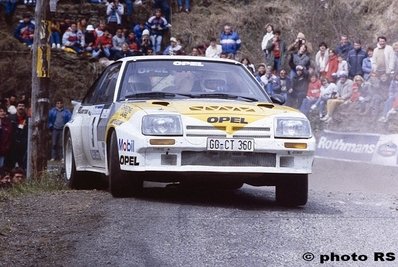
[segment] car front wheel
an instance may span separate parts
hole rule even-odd
[[[109,188],[112,196],[117,197],[128,197],[138,195],[141,191],[142,193],[143,183],[142,179],[135,177],[133,173],[131,173],[121,170],[120,167],[118,146],[116,132],[114,131],[111,136],[108,163],[109,161]]]
[[[285,206],[297,206],[306,205],[308,198],[308,174],[292,174],[288,175],[283,175],[278,179],[278,183],[276,187],[276,198],[277,202]]]

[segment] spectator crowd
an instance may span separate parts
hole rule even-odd
[[[348,36],[342,34],[337,44],[328,44],[322,40],[315,46],[307,40],[304,33],[299,32],[294,40],[285,40],[282,32],[269,23],[264,26],[264,35],[259,46],[263,53],[262,63],[254,65],[248,57],[243,57],[240,51],[242,41],[238,33],[230,24],[225,24],[218,36],[211,37],[206,44],[194,46],[190,51],[185,51],[183,41],[170,34],[171,9],[168,0],[152,0],[153,15],[148,16],[145,21],[131,22],[135,9],[143,2],[138,0],[126,0],[122,3],[118,0],[91,0],[89,2],[104,5],[106,16],[95,25],[90,23],[90,18],[75,20],[66,15],[61,22],[55,19],[51,23],[50,45],[52,49],[69,52],[95,60],[101,58],[115,60],[129,56],[152,55],[186,55],[239,60],[256,78],[270,96],[277,94],[285,96],[285,105],[298,109],[313,120],[314,116],[326,124],[336,118],[335,110],[339,109],[344,110],[353,115],[365,116],[383,123],[387,122],[398,109],[398,41],[390,45],[386,36],[378,36],[374,46],[363,47],[361,40],[350,40]],[[0,168],[10,170],[18,166],[26,169],[26,154],[27,138],[27,124],[29,113],[24,99],[19,99],[14,95],[4,97],[0,110]],[[49,127],[52,132],[51,160],[63,159],[60,153],[61,128],[70,118],[70,112],[63,107],[62,100],[57,100],[55,107],[49,113]],[[32,45],[35,26],[30,14],[25,14],[15,29],[14,37],[28,46]],[[191,5],[190,0],[177,0],[178,12],[191,13]],[[204,1],[207,6],[212,3]]]

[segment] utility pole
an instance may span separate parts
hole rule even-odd
[[[49,45],[50,31],[50,20],[49,0],[37,0],[35,10],[35,25],[34,40],[32,54],[32,89],[31,100],[32,116],[29,123],[28,145],[27,166],[27,179],[38,179],[47,167],[48,137],[48,128],[47,124],[48,120],[49,104],[49,88],[50,80],[49,76],[50,64],[50,53],[51,49]]]

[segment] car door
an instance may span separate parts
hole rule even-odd
[[[116,63],[107,68],[93,86],[85,98],[82,103],[82,109],[84,109],[82,123],[82,128],[83,148],[88,162],[90,166],[95,167],[105,168],[105,130],[109,117],[109,113],[113,100],[116,87],[116,84],[119,74],[121,63]]]

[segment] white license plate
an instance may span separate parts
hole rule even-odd
[[[208,138],[207,141],[207,150],[218,151],[234,151],[247,152],[254,151],[254,139],[247,139],[225,138]]]

